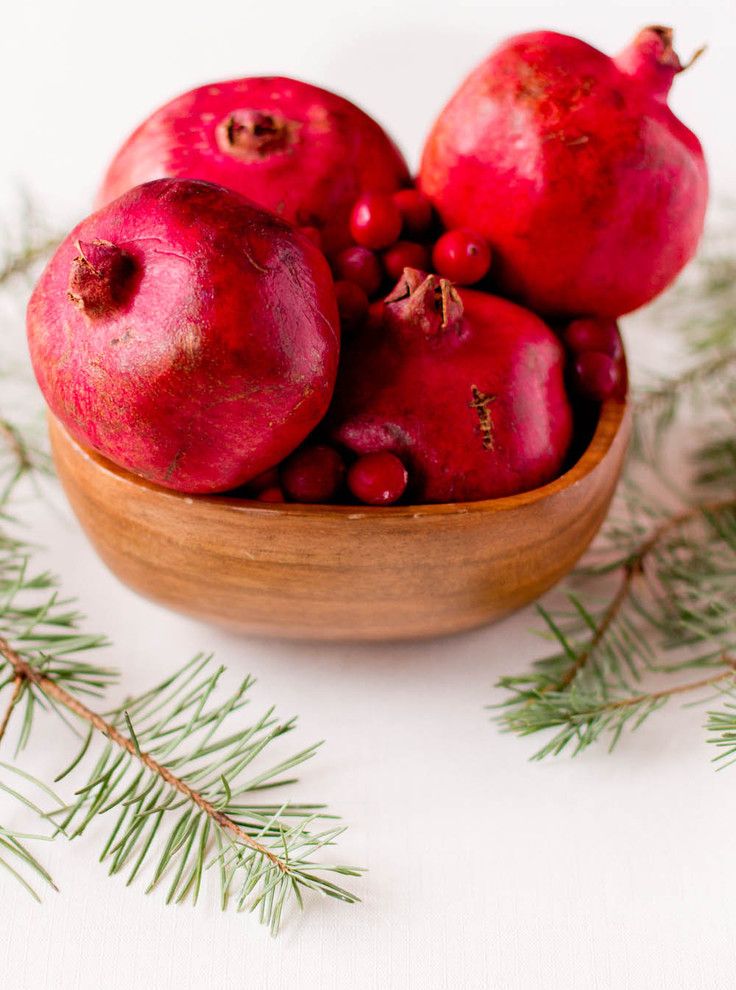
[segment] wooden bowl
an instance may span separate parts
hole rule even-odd
[[[471,503],[373,508],[261,503],[220,496],[185,496],[149,484],[75,442],[55,418],[50,420],[51,443],[58,474],[77,517],[102,559],[121,580],[143,595],[192,616],[249,633],[292,638],[331,640],[382,640],[435,636],[474,627],[498,618],[538,597],[570,571],[601,525],[620,474],[630,430],[630,414],[625,401],[606,401],[590,444],[572,469],[546,486],[515,496]]]

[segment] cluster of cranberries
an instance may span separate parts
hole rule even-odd
[[[342,456],[334,447],[324,444],[305,444],[281,464],[254,479],[247,485],[247,494],[262,502],[276,503],[288,501],[307,503],[327,503],[333,501],[347,490],[357,501],[370,505],[391,505],[404,495],[408,481],[408,472],[400,459],[388,451],[359,456],[348,468]]]
[[[367,316],[370,302],[382,296],[401,276],[405,268],[432,271],[462,286],[474,285],[487,275],[491,264],[491,251],[486,241],[473,231],[465,229],[440,230],[430,201],[418,189],[406,188],[392,194],[368,193],[361,195],[352,208],[349,227],[354,244],[345,248],[330,259],[335,277],[335,288],[343,329],[350,331],[362,323]],[[302,228],[303,232],[319,244],[319,232],[314,228]]]
[[[442,230],[430,201],[418,189],[406,188],[391,194],[365,193],[354,204],[350,218],[350,233],[354,243],[330,258],[342,328],[349,333],[366,320],[371,302],[382,297],[407,268],[435,273],[459,286],[477,285],[489,274],[492,258],[491,248],[483,237],[469,229]],[[408,485],[408,470],[396,455],[386,452],[363,455],[347,466],[344,456],[334,447],[321,443],[307,443],[278,466],[250,481],[246,493],[262,502],[330,503],[347,494],[367,505],[390,505],[402,498]],[[582,317],[569,323],[562,331],[562,338],[570,356],[570,386],[582,398],[599,402],[612,395],[620,383],[623,364],[623,349],[616,321]],[[316,227],[301,227],[302,232],[321,248],[320,232]]]

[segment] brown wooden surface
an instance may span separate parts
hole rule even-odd
[[[50,418],[52,447],[59,476],[75,513],[102,559],[121,580],[143,595],[187,614],[246,632],[292,638],[374,640],[431,636],[465,629],[495,619],[535,599],[569,571],[600,527],[619,476],[630,431],[630,414],[625,404],[612,400],[605,404],[593,441],[575,467],[549,485],[521,495],[482,502],[434,506],[377,508],[264,504],[226,498],[181,495],[149,485],[74,442],[58,422]]]

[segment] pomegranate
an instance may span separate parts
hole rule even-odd
[[[619,56],[611,58],[576,38],[545,31],[516,36],[505,42],[470,74],[438,118],[424,148],[419,181],[448,227],[469,227],[486,237],[494,253],[494,274],[501,289],[539,312],[552,314],[616,316],[636,309],[664,290],[693,255],[702,231],[708,191],[707,171],[699,141],[671,112],[665,100],[673,79],[684,67],[673,50],[670,28],[646,27]]]
[[[560,471],[571,439],[572,417],[563,382],[564,350],[554,333],[536,316],[513,303],[475,290],[457,290],[446,280],[408,268],[384,303],[373,306],[371,316],[346,347],[329,422],[332,438],[359,455],[387,451],[396,455],[408,469],[412,498],[428,502],[476,500],[517,493],[545,483]]]
[[[74,436],[122,466],[165,487],[188,492],[213,492],[237,487],[272,466],[295,448],[324,416],[332,394],[339,352],[338,315],[330,270],[320,250],[290,226],[231,191],[200,181],[163,179],[137,187],[83,221],[64,240],[38,282],[28,307],[28,337],[35,373],[50,408]]]
[[[349,219],[355,200],[363,193],[391,193],[409,182],[407,166],[393,142],[373,119],[343,97],[300,81],[278,77],[243,78],[204,86],[183,94],[154,112],[124,143],[111,164],[98,195],[98,204],[104,204],[138,183],[164,176],[203,179],[232,188],[291,222],[320,229],[324,248],[330,255],[350,244]]]

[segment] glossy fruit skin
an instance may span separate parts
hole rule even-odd
[[[162,486],[185,492],[215,492],[237,487],[274,465],[296,447],[321,419],[329,403],[336,375],[339,349],[339,324],[331,273],[319,249],[283,222],[232,192],[209,183],[169,179],[143,184],[84,220],[64,240],[40,278],[29,303],[27,318],[29,346],[35,373],[48,405],[75,438],[127,469]],[[88,312],[67,293],[80,263],[80,243],[101,242],[122,248],[133,264],[123,295],[104,311]]]
[[[468,286],[476,283],[486,276],[491,266],[491,251],[484,238],[472,231],[464,229],[453,229],[442,234],[434,245],[432,256],[433,268],[440,275],[459,285]]]
[[[350,230],[352,238],[356,243],[374,250],[378,250],[388,247],[398,239],[402,226],[402,214],[391,196],[378,193],[365,193],[355,202],[350,218]]]
[[[152,113],[124,143],[112,162],[98,194],[97,205],[105,204],[138,183],[165,176],[201,179],[227,186],[296,225],[314,226],[321,231],[326,252],[333,253],[350,243],[349,216],[356,198],[364,192],[391,193],[408,182],[408,169],[398,149],[378,124],[355,105],[333,93],[300,81],[281,77],[254,77],[215,83],[186,92]]]
[[[610,356],[600,351],[585,351],[576,357],[573,367],[573,382],[575,390],[584,397],[596,401],[603,401],[614,393],[619,385],[620,373],[616,361]]]
[[[377,293],[383,279],[383,271],[379,260],[376,254],[368,248],[361,246],[352,246],[346,248],[338,254],[334,261],[334,268],[336,276],[340,279],[353,282],[361,287],[368,297],[372,297]]]
[[[666,93],[681,66],[671,47],[671,32],[661,27],[642,30],[631,46],[614,59],[575,38],[544,31],[516,36],[505,42],[471,73],[439,116],[426,142],[418,184],[434,203],[446,227],[471,226],[487,239],[494,254],[494,275],[502,291],[544,314],[617,316],[640,307],[667,287],[694,253],[702,231],[708,191],[707,171],[699,141],[673,114],[666,104]]]
[[[405,492],[408,481],[408,473],[403,463],[396,455],[386,451],[368,454],[357,459],[350,467],[347,477],[348,488],[355,498],[362,503],[372,505],[389,505],[395,503]]]
[[[359,455],[389,450],[406,464],[412,484],[412,498],[420,502],[472,501],[517,493],[544,484],[561,471],[571,438],[572,416],[563,381],[564,351],[556,336],[537,316],[510,302],[472,290],[456,290],[445,280],[408,269],[380,310],[378,306],[343,354],[340,377],[327,421],[333,440]]]
[[[341,456],[334,448],[323,444],[306,445],[298,450],[287,459],[281,467],[280,476],[283,489],[292,500],[304,503],[318,504],[332,501],[342,485],[345,474],[345,467]]]
[[[383,253],[382,258],[384,268],[389,279],[395,282],[400,278],[404,269],[408,267],[425,271],[429,271],[431,267],[431,259],[429,250],[425,245],[409,241],[398,241]]]

